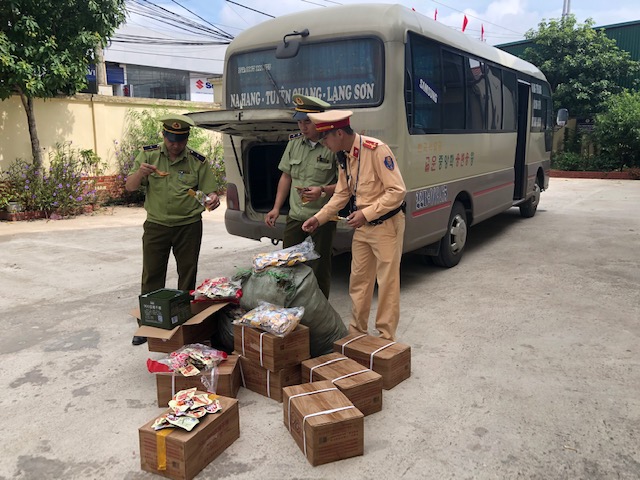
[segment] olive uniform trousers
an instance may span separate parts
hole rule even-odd
[[[185,291],[194,290],[196,285],[197,267],[202,238],[203,227],[201,219],[193,223],[186,225],[170,227],[147,221],[144,222],[143,245],[143,267],[141,293],[144,294],[165,287],[166,278],[169,256],[172,250],[176,261],[178,277],[178,289]]]

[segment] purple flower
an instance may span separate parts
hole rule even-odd
[[[80,202],[84,199],[83,198],[82,196],[78,196],[76,200],[79,202]]]
[[[60,189],[64,187],[63,186],[62,183],[59,183],[57,187],[58,188]]]

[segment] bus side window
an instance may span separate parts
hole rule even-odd
[[[502,108],[502,69],[492,66],[488,66],[487,70],[488,88],[488,130],[502,130]]]
[[[409,130],[413,133],[425,133],[429,131],[441,131],[441,106],[442,90],[440,80],[440,49],[438,45],[415,34],[410,34],[410,56],[408,60],[410,62],[411,76],[405,81],[413,83],[406,89],[410,92],[406,100],[408,103],[407,107],[408,111],[413,113],[413,117],[409,119]]]
[[[487,106],[486,67],[484,63],[472,58],[465,58],[467,104],[466,125],[467,130],[482,131],[486,130]]]
[[[516,131],[517,119],[517,84],[516,75],[512,72],[503,69],[502,85],[503,101],[503,130],[512,131]]]
[[[443,90],[443,129],[448,130],[457,129],[461,130],[465,128],[465,91],[463,65],[463,56],[447,51],[443,51],[443,81],[444,85]]]

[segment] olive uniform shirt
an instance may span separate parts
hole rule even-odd
[[[303,204],[300,196],[296,187],[323,186],[336,184],[337,174],[337,159],[335,154],[318,142],[314,145],[305,138],[301,132],[291,136],[278,166],[279,170],[290,175],[292,180],[289,202],[290,206],[289,217],[298,221],[304,221],[311,217],[327,203],[330,198],[323,198]]]
[[[186,148],[175,161],[171,162],[166,148],[164,144],[145,146],[136,158],[131,173],[137,171],[142,163],[154,164],[160,171],[169,172],[168,176],[161,176],[155,173],[143,178],[141,184],[146,187],[146,194],[144,206],[147,212],[147,221],[170,227],[186,225],[196,222],[201,219],[201,214],[205,209],[196,199],[188,194],[188,189],[201,190],[206,194],[216,191],[217,187],[215,177],[205,157],[196,151]]]

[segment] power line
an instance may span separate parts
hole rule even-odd
[[[232,35],[226,32],[225,32],[218,27],[208,21],[197,14],[188,9],[183,5],[182,5],[175,0],[172,0],[172,2],[186,10],[186,11],[190,13],[212,27],[216,30],[223,34],[225,36],[230,39],[234,39]]]
[[[274,16],[261,11],[248,7],[239,3],[235,2],[231,0],[226,0],[227,3],[230,3],[241,7],[260,14],[267,16],[271,18],[277,18]]]

